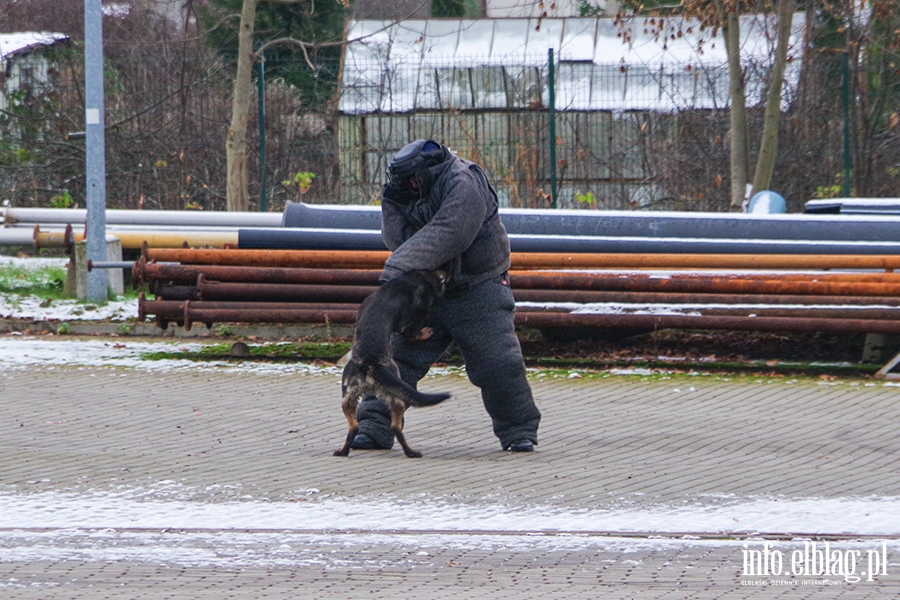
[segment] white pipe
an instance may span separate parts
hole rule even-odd
[[[33,245],[34,239],[34,231],[33,227],[28,227],[6,228],[0,227],[0,246],[29,246]]]
[[[106,223],[116,225],[158,225],[212,227],[281,227],[282,213],[209,211],[139,210],[106,210]],[[87,215],[86,209],[59,209],[2,207],[0,211],[0,218],[5,223],[56,224],[85,224]]]

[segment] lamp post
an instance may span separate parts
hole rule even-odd
[[[103,67],[102,7],[101,0],[85,0],[84,8],[85,62],[85,106],[86,162],[85,168],[87,217],[86,221],[87,251],[88,260],[99,263],[107,260],[106,241],[106,190]],[[86,286],[86,298],[94,303],[108,300],[108,275],[104,269],[88,271]]]

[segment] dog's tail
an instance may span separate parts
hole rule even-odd
[[[376,365],[372,372],[372,376],[380,387],[388,390],[396,396],[404,401],[408,406],[421,407],[435,405],[451,397],[450,393],[426,393],[420,392],[402,380],[395,374],[393,370],[383,365]]]

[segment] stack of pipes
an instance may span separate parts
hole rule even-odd
[[[499,209],[514,252],[543,253],[610,253],[817,254],[900,254],[900,216],[869,215],[755,214],[519,209]],[[385,249],[379,233],[380,209],[370,206],[323,206],[289,202],[283,213],[128,210],[106,210],[107,234],[120,238],[124,249],[139,249],[144,242],[154,248],[205,247],[215,248],[337,250],[377,251]],[[0,245],[68,246],[84,238],[85,209],[41,209],[0,207],[3,227],[0,231]]]
[[[762,215],[612,211],[559,211],[528,209],[500,209],[514,255],[510,278],[517,304],[517,323],[537,328],[613,327],[635,329],[685,328],[900,333],[900,276],[893,272],[900,262],[900,220],[894,216]],[[353,323],[359,302],[375,289],[388,253],[380,237],[380,208],[359,206],[312,206],[290,202],[283,213],[208,213],[193,211],[107,211],[108,234],[122,238],[124,248],[143,247],[141,260],[134,264],[134,282],[148,284],[156,299],[140,299],[140,316],[155,315],[159,325],[226,322]],[[35,245],[67,245],[83,237],[85,210],[19,209],[0,209],[4,224],[1,235],[31,228]]]
[[[510,281],[517,304],[516,324],[539,329],[591,328],[662,329],[666,328],[879,333],[900,333],[900,275],[892,271],[900,266],[900,255],[820,255],[602,254],[513,253]],[[173,323],[189,328],[195,323],[354,323],[359,303],[378,287],[380,270],[389,253],[382,251],[160,249],[145,248],[133,271],[135,285],[148,284],[156,299],[139,298],[140,319],[153,315],[162,328]]]
[[[280,227],[282,220],[281,213],[141,210],[106,210],[107,235],[119,238],[126,249],[139,249],[144,242],[154,247],[216,247],[237,246],[240,228],[263,228]],[[70,252],[73,244],[85,238],[87,211],[83,209],[57,209],[0,207],[0,246],[33,246],[37,248],[65,248]]]

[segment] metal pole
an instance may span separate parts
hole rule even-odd
[[[851,193],[852,160],[850,150],[850,82],[849,53],[844,51],[843,56],[842,98],[844,127],[843,132],[844,174],[844,197],[850,197]]]
[[[258,115],[259,139],[259,166],[260,188],[260,212],[267,212],[267,182],[266,167],[265,102],[265,61],[264,54],[261,53],[257,61]]]
[[[556,149],[555,97],[555,84],[554,51],[552,47],[548,51],[548,79],[549,101],[549,150],[551,197],[551,208],[557,208]]]
[[[85,61],[86,190],[87,226],[87,258],[98,264],[107,260],[105,215],[106,211],[104,101],[102,10],[101,0],[85,0],[84,10]],[[108,297],[108,274],[104,269],[87,272],[86,299],[95,302],[106,301]]]

